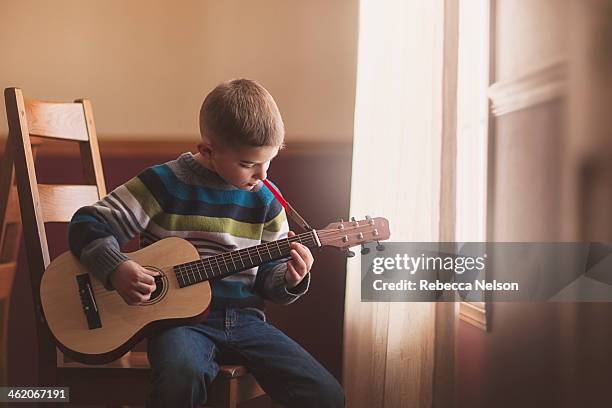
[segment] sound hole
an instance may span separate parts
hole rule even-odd
[[[157,273],[158,275],[154,276],[156,287],[155,291],[151,295],[149,300],[144,302],[140,303],[140,305],[150,305],[156,303],[162,299],[167,292],[168,286],[168,282],[167,277],[161,269],[151,266],[143,266],[149,270]]]

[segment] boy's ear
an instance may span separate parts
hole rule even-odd
[[[212,145],[209,140],[205,140],[204,139],[196,145],[200,154],[206,157],[210,157],[212,155],[213,149]]]

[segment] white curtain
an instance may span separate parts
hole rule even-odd
[[[359,219],[366,215],[387,217],[390,223],[392,241],[435,241],[439,240],[442,137],[444,26],[444,0],[360,0],[357,82],[351,198],[351,215]],[[436,308],[434,303],[362,303],[360,296],[360,260],[358,256],[348,261],[345,313],[343,382],[347,393],[349,407],[430,407],[433,403],[433,380],[436,327]]]

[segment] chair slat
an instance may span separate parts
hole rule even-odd
[[[38,185],[44,222],[69,222],[72,216],[80,207],[92,204],[99,200],[97,187],[93,185],[49,185],[42,184]]]
[[[88,141],[88,136],[83,105],[80,103],[59,103],[35,101],[25,101],[28,126],[30,135],[34,135],[43,137],[81,141]]]

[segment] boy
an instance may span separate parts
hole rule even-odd
[[[291,235],[283,208],[263,183],[271,161],[283,145],[284,127],[280,113],[271,95],[259,84],[251,80],[239,79],[218,85],[205,99],[200,110],[201,139],[197,154],[185,153],[175,160],[148,169],[115,190],[94,205],[78,209],[69,226],[70,251],[110,290],[115,289],[129,305],[135,305],[148,299],[156,287],[151,273],[119,251],[120,246],[139,233],[142,247],[169,236],[178,236],[189,240],[203,257],[277,240]],[[265,321],[263,299],[283,304],[290,304],[307,291],[313,258],[307,247],[292,242],[291,260],[272,262],[211,283],[213,296],[210,314],[203,323],[171,328],[152,336],[148,344],[148,355],[152,370],[151,406],[172,407],[190,407],[205,403],[207,388],[218,372],[218,358],[223,357],[246,365],[267,393],[275,402],[292,407],[344,407],[344,396],[341,386],[314,358],[283,333]]]

